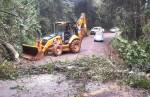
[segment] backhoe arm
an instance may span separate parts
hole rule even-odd
[[[87,33],[87,20],[85,16],[85,13],[81,13],[81,15],[76,24],[78,29],[78,36],[82,39]]]

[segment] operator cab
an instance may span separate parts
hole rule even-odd
[[[55,33],[61,36],[64,43],[66,44],[70,41],[69,40],[73,34],[74,34],[72,30],[71,25],[69,22],[56,22],[55,25]]]

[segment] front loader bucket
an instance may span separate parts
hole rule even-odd
[[[43,53],[38,50],[38,47],[34,46],[24,45],[22,45],[23,54],[22,57],[24,58],[32,61],[39,60],[43,57]]]

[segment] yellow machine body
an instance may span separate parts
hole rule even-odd
[[[80,38],[76,35],[74,34],[69,37],[71,38],[69,38],[67,43],[66,44],[63,40],[63,36],[61,35],[59,35],[55,33],[56,34],[52,34],[48,36],[47,36],[39,41],[38,40],[34,46],[32,46],[24,44],[22,45],[23,51],[23,57],[30,60],[37,60],[41,59],[42,56],[48,52],[56,53],[56,55],[60,55],[62,52],[66,51],[70,52],[68,51],[73,52],[79,52],[81,43]],[[75,48],[72,46],[77,45],[78,47],[79,48]],[[58,22],[63,25],[66,23],[62,22]],[[75,49],[74,51],[71,49]],[[58,51],[59,53],[56,52]]]
[[[22,45],[23,53],[23,57],[30,60],[38,60],[42,58],[40,57],[43,57],[47,52],[51,52],[55,54],[56,55],[60,55],[62,52],[67,51],[73,52],[76,53],[80,51],[81,44],[83,37],[87,35],[87,21],[86,17],[84,13],[83,14],[82,12],[80,17],[76,23],[77,24],[75,24],[78,31],[77,30],[77,34],[73,34],[69,37],[68,42],[64,42],[63,37],[64,36],[60,35],[56,32],[55,34],[51,34],[50,36],[47,36],[47,39],[43,39],[37,40],[35,45],[33,46],[28,45],[24,44]],[[55,24],[61,25],[63,26],[64,24],[66,28],[68,24],[67,22],[57,22]],[[70,29],[66,32],[75,32],[69,28]],[[58,30],[55,28],[54,28],[54,29]]]
[[[81,39],[86,36],[88,31],[87,30],[87,20],[85,14],[86,13],[81,13],[81,15],[76,24],[78,28],[78,34]]]

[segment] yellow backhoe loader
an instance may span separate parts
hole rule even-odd
[[[51,52],[56,56],[58,56],[62,54],[62,52],[69,51],[67,52],[78,53],[80,51],[81,45],[81,39],[77,34],[78,32],[74,30],[69,22],[56,22],[54,28],[55,29],[54,33],[42,38],[43,39],[38,39],[35,45],[36,46],[32,46],[24,44],[22,45],[23,49],[23,58],[25,58],[29,60],[38,60],[40,59],[45,55],[50,52]]]

